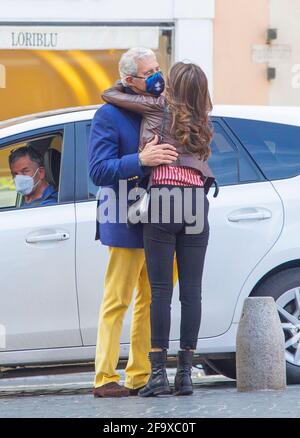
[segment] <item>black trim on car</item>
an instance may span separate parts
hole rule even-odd
[[[237,151],[238,155],[238,182],[235,184],[228,184],[231,185],[238,185],[254,183],[261,182],[266,180],[264,175],[260,169],[239,140],[234,134],[226,122],[226,120],[224,117],[212,116],[211,119],[212,123],[216,123],[219,124]],[[248,180],[242,176],[241,167],[241,159],[248,163],[249,166],[251,166],[256,176],[255,179]]]
[[[88,147],[86,133],[86,129],[88,125],[90,125],[92,120],[87,120],[76,122],[75,129],[75,147],[76,165],[75,169],[76,174],[75,191],[75,202],[94,200],[95,199],[89,199],[88,192],[88,177],[89,179],[88,170]]]

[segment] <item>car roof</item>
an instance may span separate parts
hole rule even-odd
[[[92,118],[95,112],[101,105],[97,105],[76,107],[71,107],[36,113],[9,119],[0,122],[0,138],[26,131],[54,125],[83,120],[88,120]]]
[[[213,107],[212,116],[239,118],[285,124],[300,126],[300,107],[296,106],[277,106],[243,105],[217,105]]]
[[[64,108],[17,117],[0,122],[0,138],[31,130],[54,125],[83,120],[91,120],[97,109],[101,107],[101,104],[97,105]],[[300,126],[300,107],[292,106],[288,107],[284,106],[265,106],[243,105],[215,105],[211,114],[212,116],[221,117],[227,117],[240,118],[252,120],[256,120]]]

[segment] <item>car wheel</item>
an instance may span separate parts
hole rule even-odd
[[[266,280],[254,290],[251,296],[272,296],[276,303],[285,337],[285,350],[287,377],[287,384],[300,384],[300,268],[291,268],[284,271],[276,273]],[[235,359],[225,359],[221,360],[211,360],[207,361],[208,365],[213,368],[219,373],[231,378],[236,379],[236,372]]]
[[[264,282],[254,291],[253,296],[272,296],[276,303],[285,337],[285,352],[287,371],[287,384],[300,384],[300,268],[291,268],[275,274]]]

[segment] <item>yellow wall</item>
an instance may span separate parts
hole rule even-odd
[[[269,23],[269,0],[216,0],[216,6],[214,26],[214,104],[249,104],[268,105],[269,84],[266,78],[266,64],[255,64],[252,60],[251,49],[254,44],[266,44],[266,33]]]
[[[102,91],[109,87],[119,78],[118,65],[120,57],[125,50],[110,49],[112,50],[8,50],[0,50],[0,66],[5,66],[5,81],[0,82],[0,121],[10,118],[38,112],[68,107],[90,105],[102,103],[100,95]],[[159,49],[155,50],[163,71],[166,72],[170,66],[170,56],[167,52],[167,36],[160,35]],[[5,88],[1,87],[1,82],[5,82]]]
[[[121,51],[110,50],[104,51],[81,51],[13,50],[0,50],[0,63],[6,67],[6,87],[0,89],[0,120],[27,114],[59,108],[95,104],[100,103],[100,92],[109,86],[118,78],[118,71],[117,66]]]

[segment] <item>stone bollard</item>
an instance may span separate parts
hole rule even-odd
[[[245,300],[241,319],[238,327],[237,338],[236,369],[237,367],[237,390],[243,392],[267,389],[278,390],[286,389],[285,339],[284,335],[274,299],[271,297],[250,297]]]

